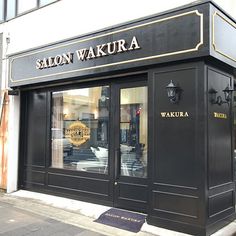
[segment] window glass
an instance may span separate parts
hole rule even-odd
[[[0,21],[3,21],[4,19],[4,0],[0,0]]]
[[[120,166],[121,170],[120,171],[121,175],[126,176],[145,178],[147,177],[147,86],[143,87],[138,87],[121,89],[120,92]]]
[[[40,0],[40,6],[43,6],[54,2],[58,0]]]
[[[16,11],[16,0],[7,0],[7,8],[6,19],[8,20],[15,17]]]
[[[20,14],[33,9],[37,7],[37,0],[18,0],[18,12],[16,13]]]
[[[52,158],[51,167],[60,168],[99,173],[106,174],[108,173],[108,137],[109,115],[109,86],[103,86],[101,87],[96,87],[55,92],[52,95],[52,124],[51,128],[52,148]]]

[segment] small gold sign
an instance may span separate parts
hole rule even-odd
[[[227,114],[223,113],[220,113],[214,112],[214,117],[216,118],[223,119],[227,119]]]
[[[79,121],[76,121],[69,125],[69,126],[65,131],[65,136],[73,145],[78,146],[79,146],[84,143],[89,139],[90,139],[90,127],[89,129],[86,125]]]
[[[185,118],[189,117],[189,116],[188,112],[161,112],[160,114],[162,118]]]

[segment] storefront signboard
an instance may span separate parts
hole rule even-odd
[[[38,49],[16,55],[10,56],[10,74],[9,83],[11,87],[38,83],[47,81],[48,82],[56,80],[76,77],[85,75],[102,73],[112,70],[114,71],[123,69],[127,69],[150,64],[171,60],[175,57],[178,60],[195,56],[201,53],[205,50],[203,36],[203,13],[197,10],[191,10],[182,13],[164,17],[157,17],[138,23],[133,23],[94,34],[88,37],[83,37],[75,39]]]

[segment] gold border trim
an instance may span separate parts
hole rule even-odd
[[[236,29],[236,24],[230,20],[228,19],[220,13],[216,11],[215,11],[213,15],[212,16],[212,44],[214,51],[218,53],[235,62],[236,62],[236,58],[234,58],[227,54],[222,51],[218,48],[217,47],[215,40],[215,18],[217,15],[224,21]]]
[[[20,56],[17,56],[10,59],[10,75],[9,75],[11,83],[17,83],[23,81],[31,80],[41,78],[45,78],[53,76],[66,74],[68,73],[72,73],[80,71],[90,70],[90,69],[106,67],[130,63],[144,60],[148,60],[158,58],[180,54],[196,51],[198,51],[199,47],[204,44],[203,43],[203,13],[199,13],[199,11],[197,10],[196,10],[188,12],[169,17],[157,20],[139,25],[134,26],[127,28],[104,34],[73,42],[65,44],[58,46],[52,47],[48,49],[35,51],[30,53],[26,53]],[[106,36],[126,31],[133,29],[138,28],[157,23],[176,18],[181,17],[186,15],[190,15],[191,14],[195,14],[200,17],[200,37],[199,42],[196,46],[195,48],[194,48],[178,51],[151,56],[129,60],[118,62],[107,64],[95,66],[84,68],[68,71],[45,75],[28,78],[23,79],[15,81],[12,78],[12,65],[13,61],[19,58],[31,55],[38,53],[52,50],[57,48],[64,47],[69,45],[76,44],[87,41]]]

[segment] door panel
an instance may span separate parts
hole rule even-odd
[[[146,212],[147,192],[147,148],[148,144],[147,135],[147,114],[148,110],[147,103],[147,87],[144,82],[121,85],[117,85],[117,97],[116,106],[118,107],[118,111],[116,115],[116,121],[118,125],[116,127],[116,154],[115,156],[117,164],[117,175],[115,178],[115,195],[114,203],[116,207],[124,208],[132,210]]]
[[[24,127],[22,124],[21,132],[21,148],[21,152],[19,174],[20,172],[19,181],[19,186],[22,187],[32,189],[41,189],[45,188],[46,184],[46,170],[45,172],[46,164],[46,158],[47,152],[46,148],[47,140],[47,108],[46,110],[48,96],[47,92],[43,91],[32,91],[22,94],[22,106],[24,110],[22,113],[22,123],[24,122]],[[26,146],[23,142],[27,142]]]
[[[30,166],[45,167],[45,158],[46,152],[45,147],[47,131],[46,128],[46,121],[47,117],[46,112],[47,97],[47,93],[45,92],[29,92],[28,97],[28,127],[26,135],[28,144],[27,147],[26,151],[27,161],[26,165]]]

